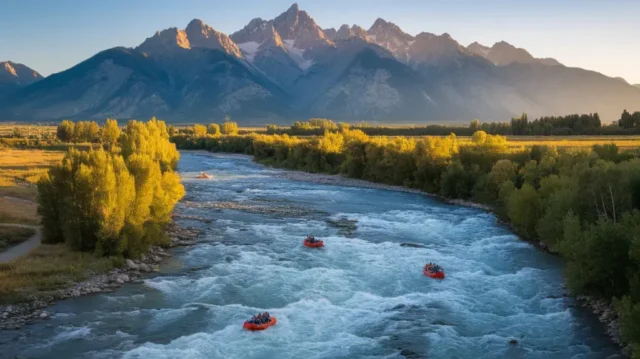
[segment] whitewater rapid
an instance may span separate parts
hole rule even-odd
[[[13,331],[0,332],[0,357],[15,358],[371,358],[584,358],[602,359],[615,355],[617,349],[604,335],[599,323],[562,294],[562,265],[559,259],[536,250],[499,225],[493,215],[474,209],[449,205],[421,195],[372,189],[342,187],[284,180],[275,171],[255,164],[245,157],[183,153],[179,166],[188,195],[175,211],[182,216],[199,216],[204,220],[178,220],[182,225],[200,228],[204,232],[197,245],[177,251],[158,274],[148,276],[143,284],[129,284],[114,293],[66,300],[53,307],[54,319]],[[242,321],[263,310],[278,318],[278,324],[263,332],[242,331]],[[427,262],[437,262],[445,268],[448,277],[441,282],[423,276],[422,267]],[[310,233],[325,241],[325,249],[304,248],[300,241]],[[216,176],[212,181],[193,179],[202,169]]]

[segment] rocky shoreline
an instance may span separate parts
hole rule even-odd
[[[605,326],[605,332],[612,340],[615,343],[622,348],[622,353],[626,356],[630,356],[631,348],[622,341],[618,316],[614,308],[612,303],[604,300],[598,299],[588,296],[579,295],[575,297],[576,302],[582,307],[590,310],[597,316],[599,321]]]
[[[0,305],[0,330],[14,330],[37,321],[49,319],[52,313],[45,311],[47,307],[60,300],[94,294],[112,292],[126,283],[143,283],[142,276],[147,273],[158,272],[160,263],[165,259],[171,256],[167,249],[176,247],[193,245],[200,234],[199,230],[191,229],[172,224],[167,230],[170,241],[168,248],[153,246],[140,258],[136,260],[126,259],[124,267],[111,269],[108,273],[91,275],[84,281],[72,283],[68,287],[56,290],[45,296],[39,296],[29,299],[23,303],[8,305]]]

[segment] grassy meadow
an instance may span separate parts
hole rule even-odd
[[[92,253],[72,251],[66,244],[58,244],[54,245],[42,244],[28,255],[17,259],[9,263],[0,264],[0,303],[5,304],[21,302],[30,297],[45,296],[51,294],[54,290],[66,287],[72,282],[82,280],[94,273],[104,273],[117,266],[122,265],[122,260],[111,257],[97,257]]]
[[[27,150],[7,149],[0,149],[0,196],[9,196],[34,201],[36,197],[36,190],[35,185],[42,174],[46,172],[51,165],[55,164],[61,160],[64,153],[60,151],[55,151],[32,149]]]

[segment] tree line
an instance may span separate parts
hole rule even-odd
[[[71,136],[72,141],[89,141],[102,143],[95,151],[91,146],[86,152],[72,148],[66,153],[61,163],[53,167],[38,183],[38,210],[43,228],[43,243],[65,243],[75,250],[92,251],[100,255],[135,257],[145,252],[151,244],[165,244],[167,239],[162,229],[170,222],[170,215],[175,205],[185,194],[179,175],[175,171],[180,156],[175,145],[169,141],[169,132],[164,122],[153,119],[147,122],[131,121],[121,130],[116,120],[107,120],[103,127],[96,129],[93,123],[63,121],[58,129],[58,135]]]
[[[370,137],[361,130],[344,128],[337,131],[326,130],[322,136],[307,138],[292,137],[287,134],[207,137],[176,136],[172,139],[180,148],[252,154],[258,162],[282,168],[331,173],[377,182],[414,188],[448,198],[471,200],[490,205],[498,216],[509,223],[523,238],[539,241],[552,252],[559,254],[567,260],[566,274],[569,287],[574,294],[586,294],[613,301],[620,319],[623,338],[640,353],[640,162],[637,153],[620,151],[615,144],[597,145],[588,150],[560,149],[542,145],[529,148],[511,149],[505,136],[488,134],[481,130],[474,132],[471,142],[459,142],[456,136],[411,138]],[[595,117],[591,116],[587,121],[595,125]]]
[[[360,130],[370,136],[446,136],[453,133],[459,136],[470,136],[477,131],[481,130],[491,135],[567,136],[578,135],[623,135],[640,134],[640,111],[632,114],[624,110],[620,119],[609,125],[603,125],[598,114],[572,114],[564,116],[544,116],[530,121],[526,113],[513,118],[508,122],[490,122],[482,123],[476,119],[470,122],[468,126],[459,125],[457,126],[437,125],[395,127],[381,126],[374,126],[365,122],[350,124],[341,122],[337,123],[329,119],[315,118],[305,121],[298,121],[289,127],[274,125],[266,125],[266,133],[271,134],[303,136],[322,136],[325,131],[337,132],[344,129]]]

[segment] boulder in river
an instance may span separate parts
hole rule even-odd
[[[127,259],[126,258],[125,262],[128,268],[132,270],[136,270],[139,269],[139,266],[132,261],[133,260]]]
[[[421,248],[427,248],[423,245],[414,243],[401,243],[400,246],[403,247]]]

